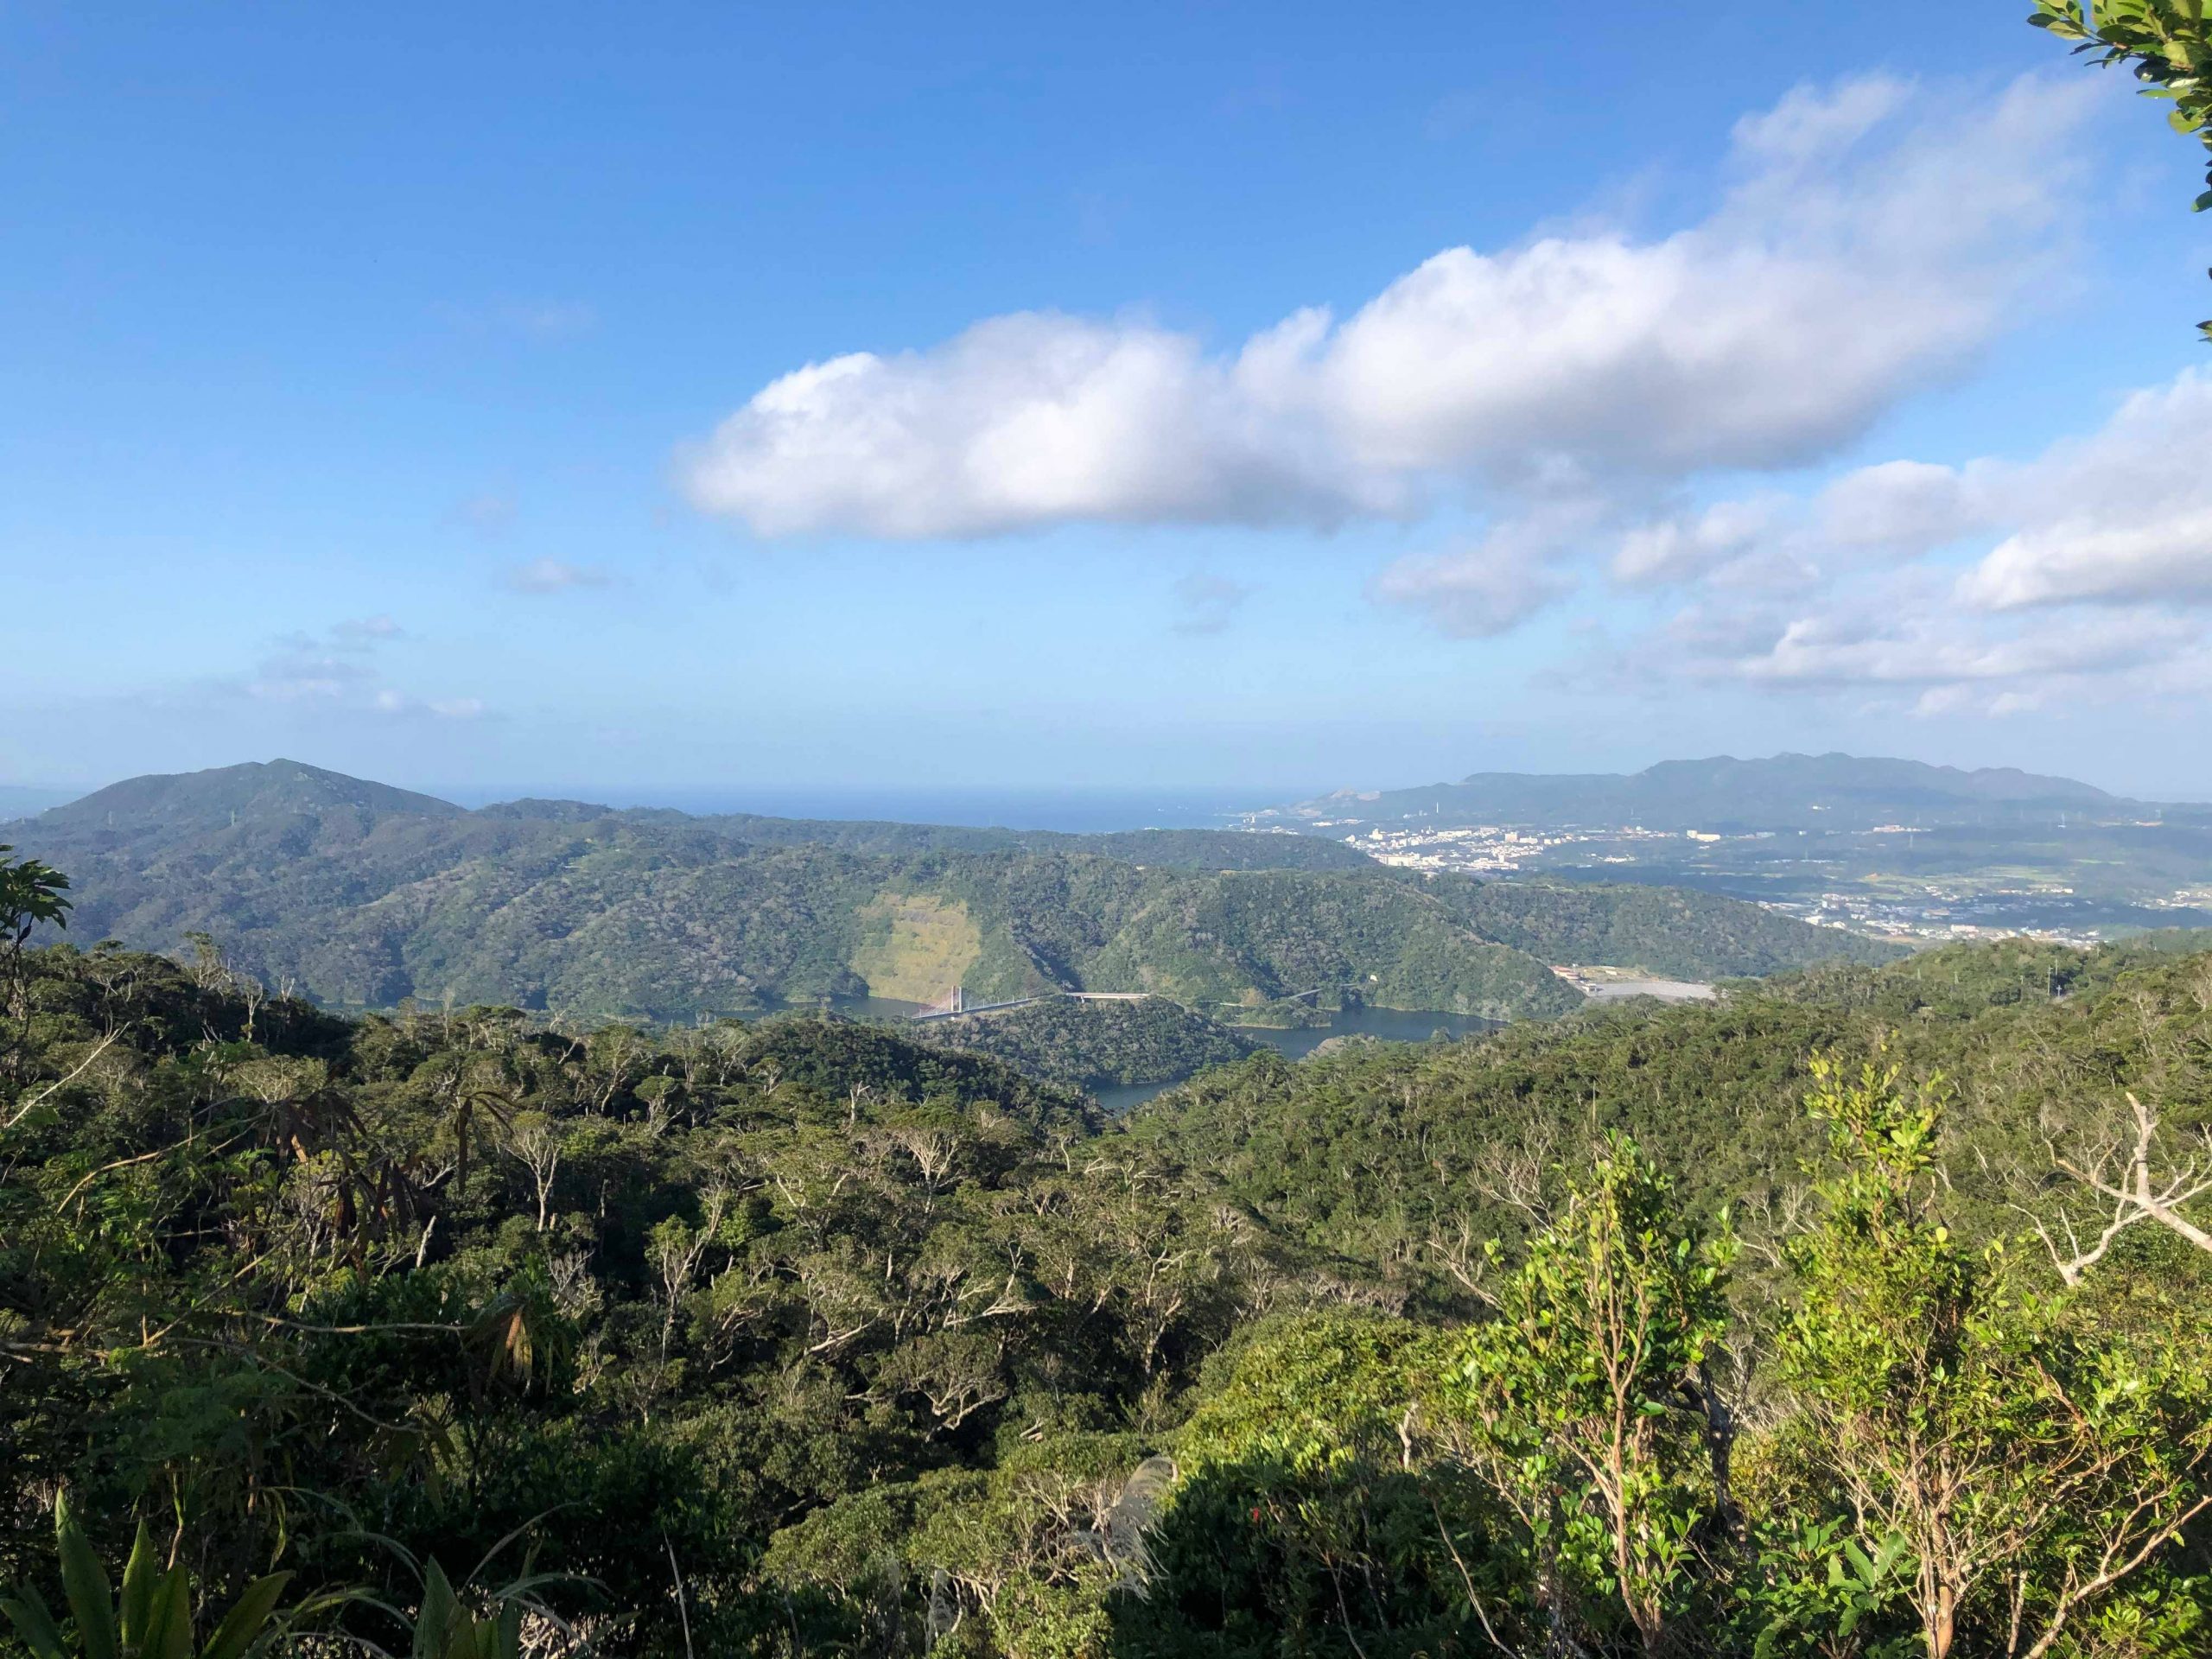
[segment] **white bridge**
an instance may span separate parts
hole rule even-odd
[[[1142,1001],[1154,994],[1137,992],[1104,992],[1058,991],[984,1004],[969,1004],[965,1001],[964,987],[956,986],[942,1004],[931,1005],[911,1017],[914,1022],[919,1023],[1008,1010],[1057,1000],[1108,1001]]]
[[[965,1001],[964,987],[957,985],[941,1003],[930,1005],[910,1017],[913,1023],[940,1021],[957,1018],[1006,1011],[1058,1000],[1128,1001],[1147,1000],[1159,993],[1059,990],[999,1001],[971,1005]],[[1293,1002],[1317,997],[1328,988],[1324,985],[1271,1000],[1271,1003]]]

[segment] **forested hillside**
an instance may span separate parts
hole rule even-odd
[[[73,872],[80,934],[168,951],[201,932],[258,978],[337,1006],[391,1008],[405,1000],[504,1002],[569,1014],[674,1018],[862,995],[927,1003],[963,984],[980,1001],[1065,988],[1154,992],[1190,1004],[1250,1006],[1317,989],[1395,1007],[1508,1017],[1560,1013],[1579,1000],[1545,964],[1601,959],[1699,977],[1892,954],[1888,948],[1712,897],[1624,887],[1505,891],[1368,867],[1344,871],[1197,868],[1034,848],[862,854],[801,840],[772,846],[730,837],[714,821],[531,803],[476,812],[288,763],[123,784],[26,823],[16,833],[26,850]],[[1301,849],[1298,836],[1160,831],[1130,842],[1140,852]]]
[[[1938,996],[1910,996],[1910,963],[1740,988],[1720,1007],[1595,1010],[1450,1046],[1352,1045],[1296,1065],[1262,1052],[1166,1094],[1122,1125],[994,1060],[818,1016],[576,1036],[491,1006],[346,1019],[265,991],[206,953],[187,965],[107,947],[0,952],[1,1576],[64,1611],[93,1592],[55,1567],[51,1495],[67,1491],[66,1554],[121,1563],[136,1525],[217,1611],[262,1573],[270,1618],[454,1659],[410,1560],[464,1575],[513,1529],[531,1541],[493,1558],[461,1605],[524,1620],[537,1651],[656,1654],[1419,1655],[2196,1655],[2212,1630],[2212,1265],[2187,1149],[2212,1122],[2212,954],[1960,951]],[[2139,1164],[2158,1214],[2096,1192]],[[10,866],[11,906],[67,897]]]
[[[1054,997],[1006,1011],[930,1023],[913,1029],[924,1042],[991,1055],[1029,1075],[1087,1087],[1143,1084],[1184,1079],[1208,1068],[1236,1062],[1253,1052],[1255,1043],[1233,1030],[1162,997],[1135,1001],[1090,1001]]]

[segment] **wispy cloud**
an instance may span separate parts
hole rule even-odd
[[[435,315],[449,325],[472,334],[501,334],[528,340],[551,341],[575,338],[594,329],[599,320],[595,308],[587,302],[548,297],[507,297],[476,303],[446,303],[435,308]]]
[[[297,632],[272,639],[269,652],[248,675],[217,683],[217,690],[264,703],[362,713],[422,715],[447,719],[474,719],[488,712],[480,700],[468,697],[421,697],[391,686],[376,657],[381,646],[406,637],[404,629],[388,614],[342,620],[321,632]]]
[[[488,538],[503,535],[511,528],[518,514],[518,502],[512,492],[494,489],[480,492],[455,502],[450,515],[453,521]]]
[[[581,566],[551,557],[542,557],[509,569],[504,576],[504,585],[512,593],[532,596],[547,596],[577,588],[607,587],[613,577],[597,568]]]
[[[1253,587],[1217,574],[1192,574],[1177,580],[1173,590],[1178,613],[1174,631],[1184,634],[1209,635],[1223,632],[1255,590]]]
[[[352,649],[368,650],[379,644],[404,637],[404,631],[390,614],[380,613],[370,617],[341,620],[330,629],[331,638],[342,645]]]

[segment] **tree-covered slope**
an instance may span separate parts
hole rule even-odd
[[[1483,936],[1556,963],[1601,963],[1694,981],[1767,974],[1802,967],[1810,957],[1871,964],[1897,960],[1903,949],[1836,929],[1816,929],[1789,917],[1694,888],[1521,880],[1488,883],[1444,874],[1427,880],[1428,889],[1457,910]]]
[[[1853,969],[1704,1007],[1615,1007],[1445,1046],[1354,1045],[1294,1065],[1265,1052],[1172,1092],[1122,1123],[991,1057],[816,1015],[580,1036],[491,1006],[346,1018],[250,986],[218,964],[62,947],[0,962],[0,1584],[86,1606],[89,1555],[118,1567],[146,1517],[209,1608],[274,1568],[315,1646],[412,1650],[421,1560],[460,1574],[512,1532],[528,1555],[473,1586],[472,1605],[521,1597],[540,1653],[651,1656],[912,1651],[934,1627],[976,1659],[1438,1656],[1850,1653],[1996,1653],[2057,1629],[2050,1654],[2192,1656],[2212,1625],[2212,1541],[2191,1507],[2212,1495],[2211,1258],[2171,1226],[2135,1226],[2069,1282],[2033,1230],[2098,1217],[2050,1160],[2100,1144],[2126,1092],[2154,1103],[2177,1149],[2212,1122],[2212,954],[2047,954],[2044,995],[2024,996],[2019,950],[1948,953],[1952,995],[1894,1016],[1863,990],[1908,982],[1897,969]],[[1921,1542],[1929,1501],[1995,1519],[1967,1567]],[[1661,1545],[1613,1562],[1618,1503]],[[53,1560],[56,1493],[79,1543],[66,1586]],[[2126,1569],[2082,1590],[2083,1548]],[[1923,1453],[1948,1483],[1932,1501],[1911,1480]],[[1606,1489],[1609,1445],[1636,1485]]]
[[[1344,870],[1191,868],[1059,848],[866,853],[804,840],[760,843],[678,814],[597,812],[542,802],[473,813],[287,764],[140,781],[24,825],[23,849],[72,871],[80,932],[167,951],[203,931],[264,980],[345,1006],[391,1007],[404,998],[501,1002],[589,1015],[677,1016],[865,995],[928,1003],[960,987],[990,1000],[1065,988],[1151,992],[1192,1005],[1257,1005],[1300,994],[1505,1018],[1564,1012],[1578,1001],[1547,964],[1611,960],[1675,974],[1758,973],[1885,949],[1725,899],[1631,887],[1501,888],[1366,867]],[[1224,836],[1237,846],[1305,846],[1289,836]],[[1141,835],[1131,843],[1147,855],[1166,842]]]
[[[1130,1001],[1092,1001],[1052,997],[1019,1007],[926,1024],[913,1029],[918,1041],[989,1055],[1031,1075],[1091,1087],[1152,1084],[1181,1079],[1213,1066],[1233,1064],[1254,1051],[1254,1043],[1218,1022],[1161,997]]]
[[[736,839],[767,845],[817,844],[866,855],[904,855],[933,852],[979,853],[1012,851],[1098,855],[1147,866],[1197,870],[1263,869],[1348,870],[1376,868],[1369,855],[1343,842],[1279,831],[1263,834],[1200,829],[1151,829],[1088,834],[890,822],[790,819],[739,814],[714,816],[699,821]]]

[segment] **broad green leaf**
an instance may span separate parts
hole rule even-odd
[[[202,1651],[202,1659],[240,1659],[266,1624],[282,1592],[294,1575],[289,1571],[260,1578],[242,1592]]]
[[[120,1605],[120,1637],[124,1649],[135,1651],[142,1646],[150,1601],[160,1573],[149,1527],[142,1518],[137,1529],[133,1548],[124,1570]]]
[[[65,1592],[77,1624],[79,1642],[87,1659],[118,1659],[118,1644],[111,1584],[104,1567],[64,1502],[57,1504],[57,1542]]]
[[[0,1612],[4,1614],[27,1647],[40,1659],[66,1659],[66,1653],[57,1625],[43,1600],[35,1590],[25,1587],[21,1599],[0,1599]]]
[[[150,1599],[145,1633],[137,1659],[192,1659],[192,1639],[188,1575],[181,1565],[164,1573]]]
[[[434,1559],[425,1564],[421,1605],[416,1621],[413,1659],[446,1659],[462,1611],[446,1574]]]

